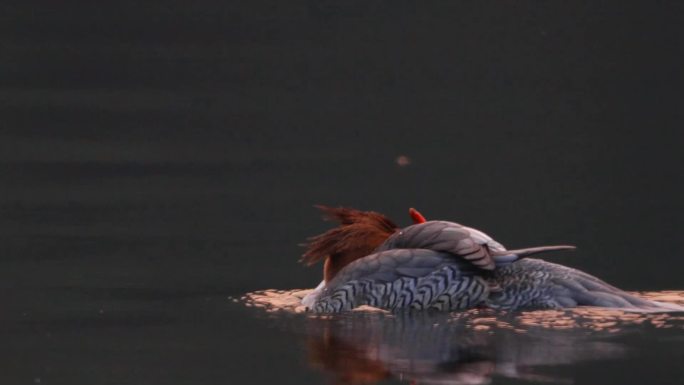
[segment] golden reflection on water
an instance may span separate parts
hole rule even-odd
[[[547,369],[551,367],[589,361],[619,359],[630,354],[631,347],[621,341],[620,337],[637,335],[645,330],[679,333],[684,327],[684,313],[640,313],[611,309],[586,307],[573,309],[508,312],[480,309],[454,313],[407,312],[394,314],[367,307],[350,313],[334,315],[318,315],[306,312],[300,301],[309,290],[278,291],[267,290],[247,294],[236,302],[258,309],[258,313],[280,322],[280,326],[304,334],[308,362],[313,367],[332,374],[338,384],[373,384],[389,377],[418,384],[486,384],[496,377],[512,378],[534,382],[571,382],[569,378]],[[684,304],[684,291],[636,293],[651,300]]]
[[[451,320],[463,320],[474,331],[486,331],[492,328],[511,329],[524,332],[525,327],[539,327],[557,329],[568,329],[579,328],[589,330],[615,332],[619,331],[621,326],[646,324],[658,328],[668,328],[681,327],[684,320],[684,313],[642,313],[631,311],[594,307],[581,307],[567,310],[541,310],[514,312],[495,311],[480,309],[449,314]],[[270,313],[286,312],[293,313],[303,313],[307,311],[301,303],[301,299],[311,290],[264,290],[246,294],[240,299],[249,307],[259,308]],[[684,305],[684,291],[661,291],[659,292],[641,292],[633,293],[650,300],[673,303]],[[389,318],[391,313],[378,309],[364,306],[354,310],[358,312],[371,312],[386,313]],[[311,315],[320,318],[333,317],[324,315]]]

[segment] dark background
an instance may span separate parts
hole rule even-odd
[[[156,303],[190,297],[237,295],[251,289],[313,287],[320,278],[320,270],[298,266],[299,242],[327,228],[312,204],[346,205],[383,212],[402,224],[408,224],[407,207],[416,206],[429,218],[453,220],[482,229],[511,248],[553,243],[576,243],[577,253],[554,256],[556,261],[586,270],[628,290],[682,288],[683,160],[683,5],[678,2],[650,2],[638,8],[627,3],[506,1],[482,2],[317,1],[208,1],[3,3],[0,7],[0,281],[6,320],[26,322],[41,331],[103,321],[97,315],[104,301],[146,300]],[[146,304],[116,319],[125,323],[153,305]],[[403,168],[395,162],[400,154],[413,161]],[[20,343],[34,359],[32,348]]]

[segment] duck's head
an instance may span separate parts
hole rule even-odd
[[[335,208],[321,205],[314,206],[322,211],[325,219],[337,221],[340,225],[321,234],[310,238],[304,245],[307,249],[299,261],[309,266],[324,260],[324,281],[327,282],[335,276],[343,267],[356,260],[370,254],[390,236],[399,230],[398,226],[384,215],[373,211],[362,211],[351,208],[339,207]],[[422,223],[427,220],[416,210],[411,207],[409,214],[415,224]]]
[[[339,222],[339,226],[329,230],[322,234],[309,238],[305,246],[307,248],[300,261],[307,265],[312,265],[319,261],[324,260],[324,280],[327,282],[335,276],[343,267],[357,259],[369,255],[391,235],[399,229],[390,219],[379,213],[371,211],[362,211],[350,208],[340,207],[336,208],[319,205],[315,206],[324,213],[325,218]]]

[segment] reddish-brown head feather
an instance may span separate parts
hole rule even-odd
[[[309,238],[306,245],[307,249],[300,260],[307,265],[311,265],[321,260],[325,260],[324,269],[324,281],[329,281],[342,268],[355,260],[370,254],[391,235],[399,228],[393,222],[381,214],[370,211],[364,211],[348,208],[334,208],[320,205],[316,207],[325,213],[326,218],[338,221],[340,225],[322,234]]]

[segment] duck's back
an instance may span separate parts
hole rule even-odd
[[[571,308],[579,306],[593,306],[648,311],[684,311],[680,306],[652,301],[637,297],[611,285],[598,278],[579,270],[539,259],[528,258],[496,269],[492,280],[501,290],[491,295],[486,302],[487,307],[503,309],[538,308]]]

